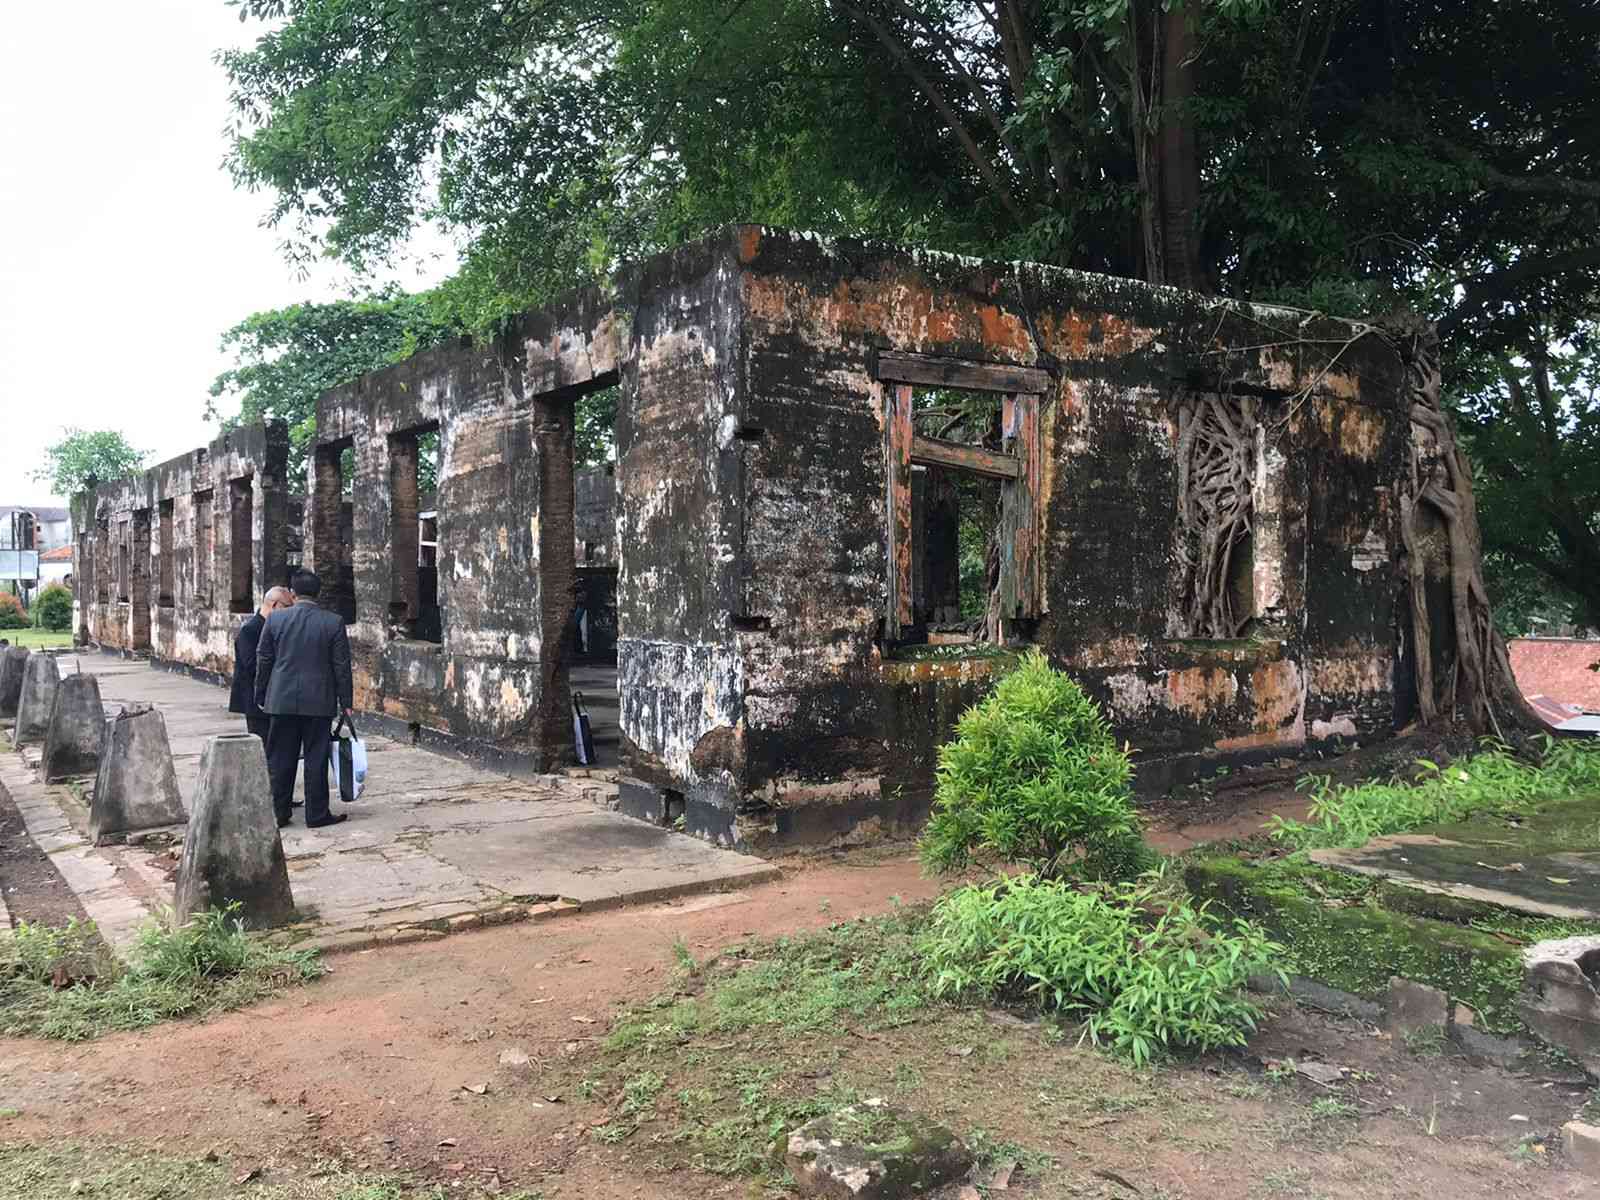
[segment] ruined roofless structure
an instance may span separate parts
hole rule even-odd
[[[1448,623],[1449,588],[1430,576],[1414,594],[1403,572],[1399,496],[1413,452],[1404,363],[1393,342],[1371,327],[1038,265],[1000,263],[742,225],[627,268],[611,283],[522,316],[490,346],[452,342],[330,392],[320,399],[302,522],[283,476],[287,444],[282,428],[236,430],[208,448],[78,498],[76,586],[82,638],[189,669],[225,675],[241,614],[299,558],[324,578],[323,601],[350,622],[358,706],[378,727],[521,773],[570,762],[573,596],[584,593],[593,626],[614,630],[623,810],[753,849],[915,828],[930,804],[937,746],[1010,661],[1003,650],[1035,645],[1088,689],[1135,750],[1141,788],[1156,792],[1224,762],[1281,757],[1321,743],[1386,738],[1417,715],[1408,663],[1409,595],[1438,598]],[[574,399],[617,386],[616,464],[600,478],[574,471]],[[420,459],[437,438],[438,494],[424,494]]]

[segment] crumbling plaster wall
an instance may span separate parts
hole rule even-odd
[[[75,627],[81,640],[124,653],[147,655],[161,663],[222,677],[231,676],[233,635],[267,586],[287,582],[287,553],[295,532],[290,529],[286,471],[289,437],[283,423],[237,427],[205,447],[149,468],[125,480],[104,484],[73,499],[75,527],[86,533],[76,546],[74,569]],[[253,598],[245,607],[234,604],[236,504],[241,524],[248,516],[248,586]],[[170,588],[163,588],[163,508],[170,519]],[[127,553],[131,585],[124,600],[117,583],[121,554]],[[209,540],[210,552],[199,557]]]
[[[306,556],[321,576],[333,579],[348,559],[354,592],[351,634],[357,708],[388,720],[393,732],[438,733],[516,768],[546,769],[562,757],[571,737],[561,634],[572,608],[574,536],[571,400],[578,390],[616,379],[618,334],[610,303],[587,291],[522,319],[489,346],[453,342],[330,392],[321,399],[308,491],[312,498]],[[442,634],[438,644],[408,636],[409,596],[400,585],[397,564],[415,558],[415,513],[404,510],[410,498],[393,484],[397,464],[408,464],[416,431],[438,430],[438,587]],[[339,488],[338,456],[346,446],[354,452],[354,472],[345,496]],[[348,534],[340,521],[349,502]]]
[[[746,227],[727,234],[738,288],[740,364],[723,414],[748,435],[724,469],[745,476],[719,526],[742,526],[734,595],[706,597],[729,614],[738,656],[726,672],[730,705],[729,839],[747,843],[826,838],[867,826],[912,825],[926,812],[934,750],[963,706],[987,690],[998,664],[884,662],[880,647],[887,551],[881,387],[874,378],[874,353],[889,350],[1049,368],[1059,382],[1045,402],[1044,613],[1034,641],[1093,692],[1140,754],[1144,785],[1160,788],[1224,754],[1274,754],[1323,737],[1378,735],[1394,727],[1394,573],[1398,536],[1389,491],[1402,470],[1406,430],[1394,411],[1399,366],[1380,339],[1344,323],[1204,300],[1165,289],[1027,264],[997,264]],[[1173,398],[1188,387],[1259,393],[1268,413],[1273,480],[1257,558],[1279,551],[1265,586],[1278,621],[1247,642],[1192,642],[1172,637],[1171,586],[1179,528]],[[704,777],[691,760],[690,789]]]

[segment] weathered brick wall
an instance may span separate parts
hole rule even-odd
[[[1059,382],[1043,408],[1046,487],[1043,508],[1045,610],[1032,640],[1088,687],[1139,751],[1144,785],[1159,789],[1227,756],[1277,754],[1323,738],[1381,735],[1395,727],[1393,607],[1398,534],[1388,497],[1404,461],[1406,425],[1394,412],[1398,367],[1384,343],[1332,320],[1301,324],[1301,315],[1220,305],[1131,282],[1025,265],[997,265],[747,228],[731,233],[744,307],[745,402],[736,419],[761,434],[745,444],[739,610],[769,623],[738,635],[743,669],[742,840],[756,842],[839,833],[865,819],[892,825],[918,819],[929,795],[933,754],[963,704],[982,694],[993,665],[884,663],[880,646],[888,545],[881,387],[873,376],[873,354],[885,350],[1048,368]],[[1184,639],[1173,607],[1179,518],[1174,399],[1184,388],[1258,395],[1268,436],[1263,453],[1254,587],[1267,619],[1250,640],[1220,643]]]
[[[232,636],[267,586],[287,582],[286,549],[290,538],[286,470],[288,444],[286,427],[278,424],[236,428],[205,447],[152,467],[127,480],[104,484],[73,499],[74,515],[86,532],[75,553],[76,625],[82,641],[226,677],[232,674]],[[234,579],[248,581],[249,593],[234,604]]]

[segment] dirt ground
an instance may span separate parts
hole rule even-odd
[[[4,789],[0,787],[0,883],[4,890],[0,896],[13,922],[25,921],[50,925],[65,925],[70,918],[85,919],[84,909],[67,882],[48,855],[42,852],[29,837],[22,815]],[[0,747],[9,748],[9,744],[0,736]]]
[[[674,986],[674,942],[702,961],[734,943],[813,928],[932,896],[937,890],[905,849],[844,859],[789,863],[783,880],[741,892],[452,936],[441,941],[334,958],[331,977],[261,1006],[202,1023],[180,1023],[82,1045],[0,1040],[0,1145],[109,1145],[190,1157],[210,1153],[264,1185],[341,1162],[350,1170],[392,1172],[484,1190],[527,1189],[544,1197],[677,1198],[760,1195],[752,1182],[696,1171],[667,1123],[648,1120],[613,1146],[594,1134],[616,1115],[614,1088],[588,1089],[609,1067],[602,1040],[617,1013]],[[1029,1151],[1010,1189],[1019,1196],[1264,1197],[1579,1197],[1600,1191],[1560,1162],[1558,1129],[1587,1095],[1583,1081],[1553,1067],[1531,1076],[1477,1067],[1450,1055],[1420,1057],[1363,1026],[1283,1006],[1245,1052],[1139,1072],[1007,1015],[954,1009],[881,1033],[830,1031],[815,1087],[834,1075]],[[1327,1090],[1274,1065],[1288,1059],[1331,1062],[1349,1069],[1344,1081]],[[717,1073],[716,1052],[742,1050],[713,1044],[692,1069]]]

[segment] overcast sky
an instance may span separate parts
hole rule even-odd
[[[186,452],[216,435],[204,418],[209,383],[229,362],[218,350],[219,334],[249,313],[298,301],[336,299],[360,285],[331,263],[301,281],[277,252],[278,234],[260,227],[268,197],[234,190],[224,168],[227,82],[211,55],[254,36],[222,0],[82,0],[69,4],[0,0],[0,504],[52,500],[28,476],[65,425],[118,429],[158,461]],[[453,267],[442,240],[432,238],[395,277],[408,289],[427,287]]]

